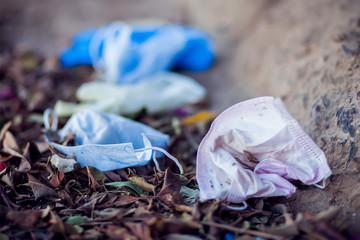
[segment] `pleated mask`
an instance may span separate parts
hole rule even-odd
[[[213,122],[210,129],[202,141],[198,149],[196,174],[200,192],[200,201],[212,199],[225,199],[237,204],[253,197],[290,196],[296,191],[296,187],[289,181],[298,180],[307,185],[314,185],[324,189],[325,185],[316,184],[332,175],[324,153],[316,144],[303,130],[299,124],[287,111],[281,99],[270,97],[260,97],[236,104],[223,112]]]
[[[154,151],[158,151],[166,155],[174,161],[175,161],[182,174],[182,168],[176,159],[164,150],[169,139],[168,135],[162,133],[150,127],[138,122],[110,113],[102,113],[90,110],[85,110],[73,115],[62,129],[57,132],[60,138],[63,139],[70,133],[75,135],[75,142],[79,145],[73,146],[66,146],[51,142],[55,149],[69,156],[75,156],[78,163],[82,166],[86,165],[95,167],[101,171],[108,171],[130,167],[146,165],[153,157],[157,169],[161,171],[157,162]],[[49,121],[49,115],[54,113],[48,109],[44,114],[44,122],[45,128],[49,129],[56,130],[56,126],[50,126]]]

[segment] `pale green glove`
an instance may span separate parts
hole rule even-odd
[[[98,111],[109,112],[120,114],[133,114],[138,112],[144,108],[150,113],[155,113],[173,110],[181,106],[189,104],[194,104],[206,96],[206,89],[192,79],[186,76],[170,72],[162,72],[136,84],[120,85],[114,83],[102,81],[89,82],[82,85],[77,91],[77,98],[82,102],[78,104],[62,101],[58,101],[55,106],[55,111],[58,116],[68,116],[85,109],[90,109]]]

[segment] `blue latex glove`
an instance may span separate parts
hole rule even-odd
[[[195,28],[176,24],[163,25],[131,26],[119,22],[115,22],[99,29],[90,29],[82,31],[73,37],[72,47],[64,49],[60,57],[61,62],[64,67],[70,67],[78,65],[94,65],[95,68],[102,70],[105,74],[105,80],[120,83],[135,83],[146,77],[153,75],[160,71],[174,69],[181,69],[193,71],[202,71],[208,69],[212,64],[214,60],[215,54],[214,44],[211,37],[206,33]]]

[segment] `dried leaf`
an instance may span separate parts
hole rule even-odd
[[[7,161],[13,157],[12,155],[6,153],[0,152],[0,162],[2,163]]]
[[[50,211],[50,217],[48,223],[52,224],[48,230],[55,233],[59,233],[64,234],[68,233],[71,234],[75,234],[77,233],[75,229],[72,227],[68,225],[64,224],[60,217],[55,213],[52,211]]]
[[[5,150],[10,154],[17,157],[21,158],[21,161],[17,169],[15,169],[19,172],[26,172],[30,170],[31,169],[31,165],[30,162],[27,157],[14,150],[11,148],[6,148]],[[30,150],[32,145],[29,143],[28,143],[25,148],[24,152],[28,157],[30,154]]]
[[[49,215],[51,210],[50,206],[45,207],[47,208],[41,210],[42,214],[41,212],[41,218],[45,218]]]
[[[65,223],[68,224],[69,224],[73,225],[82,223],[87,222],[87,218],[82,216],[72,216],[68,218]]]
[[[11,180],[10,173],[7,173],[1,176],[1,180],[9,186],[13,187],[13,182]]]
[[[285,220],[285,224],[279,226],[275,226],[267,228],[263,228],[263,231],[267,233],[274,234],[286,237],[293,237],[299,234],[299,231],[298,226],[293,220],[290,213],[285,213],[284,216]]]
[[[26,146],[24,151],[23,156],[27,159],[32,163],[34,163],[40,159],[42,158],[42,156],[36,144],[32,143],[33,142],[28,142]]]
[[[281,204],[277,204],[272,207],[272,210],[274,213],[278,213],[283,214],[288,212],[288,210],[286,206],[287,205]]]
[[[54,187],[58,187],[63,179],[64,179],[64,173],[62,169],[60,172],[56,172],[50,181],[50,182]]]
[[[5,134],[3,142],[3,146],[5,150],[9,149],[13,150],[17,152],[21,151],[20,150],[15,138],[11,132],[7,131]]]
[[[84,231],[84,230],[85,229],[78,225],[73,225],[73,227],[79,235],[80,234]]]
[[[28,181],[28,182],[31,187],[34,194],[36,200],[37,200],[44,197],[57,197],[58,195],[54,190],[46,186],[40,182],[34,177],[31,175],[27,173]]]
[[[339,233],[340,232],[336,230],[327,223],[325,222],[317,222],[316,225],[315,229],[316,233],[321,234],[321,235],[323,238],[324,239],[332,239],[341,240],[345,240],[348,238],[346,238]]]
[[[88,166],[88,170],[89,169],[91,174],[96,181],[100,181],[100,182],[107,178],[105,174],[96,168],[91,166]]]
[[[340,208],[335,206],[331,206],[331,207],[321,212],[315,216],[312,220],[312,221],[317,222],[319,221],[330,222],[336,218],[339,214],[341,210]]]
[[[106,234],[110,239],[119,240],[124,240],[122,239],[131,240],[137,240],[138,238],[130,234],[128,230],[126,228],[115,225],[109,225],[106,230]]]
[[[202,238],[191,235],[181,234],[170,234],[165,236],[165,240],[202,240]]]
[[[95,192],[98,185],[97,181],[94,178],[91,173],[90,169],[86,164],[85,168],[86,166],[89,182],[89,187],[91,187]]]
[[[31,165],[29,161],[25,158],[21,158],[21,161],[18,168],[16,170],[19,172],[26,172],[30,170],[31,170]]]
[[[73,199],[72,196],[74,195],[70,195],[67,191],[63,190],[59,190],[58,193],[59,197],[63,200],[67,201],[70,205],[70,206],[74,205]]]
[[[119,175],[112,171],[108,171],[103,173],[107,176],[105,177],[107,177],[113,182],[117,182],[122,180],[120,176],[121,175]]]
[[[15,225],[25,228],[30,228],[34,226],[38,221],[38,220],[41,216],[41,211],[35,210],[28,210],[16,211],[10,210],[6,215],[6,219],[7,219],[13,223]]]
[[[194,204],[197,199],[199,195],[199,190],[197,189],[192,189],[185,186],[181,186],[180,193],[181,196],[184,197],[185,201],[185,204]]]
[[[87,230],[83,233],[81,237],[83,238],[81,239],[101,239],[102,235],[97,229],[90,229],[88,230]]]
[[[263,210],[264,204],[264,200],[262,199],[257,199],[256,203],[255,204],[254,209],[262,211],[260,210]]]
[[[153,231],[157,231],[161,234],[181,233],[185,233],[189,234],[198,232],[202,225],[189,218],[178,219],[161,217],[155,217],[148,221],[148,225],[150,226]]]
[[[135,202],[139,200],[140,199],[139,197],[127,196],[119,196],[117,200],[114,202],[114,206],[117,207],[121,207],[126,206]]]
[[[155,188],[155,186],[147,182],[144,178],[139,176],[134,175],[129,177],[128,176],[128,181],[129,180],[137,185],[143,190],[149,192],[153,192]]]
[[[103,221],[104,219],[109,220],[114,218],[119,219],[123,218],[122,217],[122,214],[123,210],[121,209],[110,208],[106,208],[106,209],[99,211],[95,211],[94,214],[97,217],[101,217]]]
[[[0,172],[8,167],[8,164],[6,163],[0,163]]]
[[[180,204],[176,204],[175,206],[175,210],[181,212],[187,212],[191,213],[193,209],[192,207],[186,205]]]
[[[50,184],[55,187],[58,187],[60,184],[61,183],[58,177],[58,176],[57,172],[52,178],[50,181]]]
[[[141,240],[152,240],[150,229],[147,225],[139,223],[124,223],[124,226],[127,228],[136,236]]]
[[[106,194],[102,193],[103,194],[98,193],[100,194],[93,194],[92,199],[88,199],[91,201],[85,203],[76,209],[81,210],[93,210],[96,204],[100,203],[106,196]]]
[[[9,240],[10,238],[6,235],[2,233],[0,233],[0,240]]]
[[[24,156],[18,152],[19,151],[12,148],[13,146],[8,145],[5,141],[5,138],[4,140],[4,144],[3,142],[5,152],[7,152],[7,153],[20,158],[24,158]]]
[[[180,190],[182,185],[181,180],[181,179],[169,170],[168,168],[165,172],[164,183],[161,190],[160,191],[156,196],[157,197],[166,203],[171,205],[172,203],[181,204],[183,203],[183,199],[181,195],[180,194]]]
[[[214,112],[210,111],[199,111],[199,112],[192,116],[184,118],[182,121],[182,124],[185,125],[190,125],[195,124],[199,122],[208,121],[212,120],[218,115]]]
[[[120,188],[125,186],[130,188],[136,192],[139,196],[145,192],[136,184],[132,182],[112,182],[110,183],[106,183],[105,185],[111,186],[118,187]]]
[[[5,137],[5,135],[8,130],[11,126],[13,124],[10,122],[6,122],[8,123],[4,124],[0,132],[0,143],[2,144]]]

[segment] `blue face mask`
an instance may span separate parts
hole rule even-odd
[[[90,110],[86,110],[73,115],[62,129],[57,132],[62,140],[70,133],[75,134],[75,142],[79,145],[75,146],[66,146],[50,142],[54,148],[67,155],[76,157],[77,162],[82,166],[86,165],[95,167],[101,171],[109,171],[129,167],[146,165],[150,161],[152,156],[158,170],[160,170],[157,163],[155,155],[151,150],[160,151],[176,162],[182,174],[181,166],[176,159],[167,153],[164,149],[170,138],[166,135],[141,123],[117,115],[106,113],[101,113]],[[53,114],[54,124],[50,127],[49,120],[49,115],[54,113],[50,110],[44,112],[44,124],[46,129],[56,130],[57,119]]]

